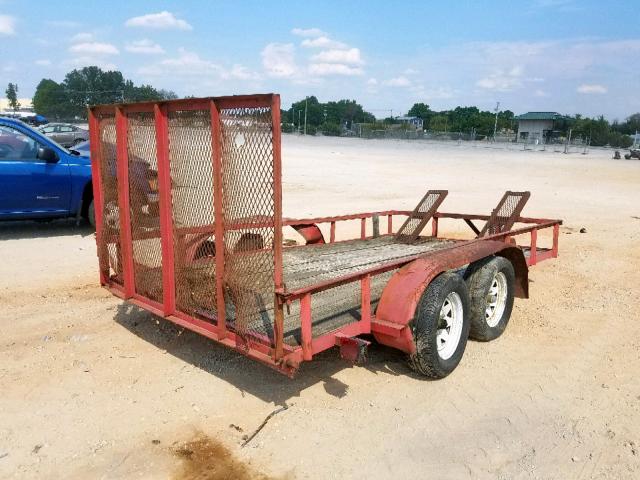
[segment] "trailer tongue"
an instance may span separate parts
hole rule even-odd
[[[376,341],[406,351],[413,369],[437,379],[451,372],[461,360],[468,336],[487,341],[500,335],[508,323],[514,296],[528,297],[528,266],[558,255],[558,229],[561,221],[520,217],[529,192],[508,192],[490,216],[443,213],[438,211],[448,191],[429,191],[413,211],[398,210],[309,219],[287,219],[282,217],[279,95],[270,94],[166,101],[91,107],[89,115],[97,243],[101,284],[123,299],[232,348],[289,375],[319,352],[338,345],[343,357],[353,360],[362,358],[369,343],[358,336],[371,333]],[[466,240],[442,237],[438,231],[441,219],[464,220],[477,236]],[[335,230],[346,221],[360,221],[360,237],[337,242]],[[283,230],[291,226],[305,238],[306,244],[283,247]],[[538,246],[538,231],[549,228],[552,242],[545,249]],[[517,246],[515,238],[529,239],[524,247]],[[481,231],[473,221],[486,221]]]

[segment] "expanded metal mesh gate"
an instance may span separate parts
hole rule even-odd
[[[222,338],[232,338],[239,349],[260,346],[266,354],[281,355],[282,336],[278,323],[282,307],[274,302],[274,292],[282,286],[280,126],[279,96],[275,95],[255,95],[92,107],[90,111],[91,148],[101,281],[118,294],[164,315],[184,320],[215,332]]]

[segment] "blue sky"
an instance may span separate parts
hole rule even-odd
[[[353,97],[378,116],[403,113],[415,102],[424,102],[439,110],[460,105],[473,105],[492,110],[498,100],[503,108],[519,113],[531,110],[606,116],[610,119],[622,119],[640,110],[640,9],[637,1],[539,0],[521,1],[323,1],[224,2],[220,1],[42,1],[0,0],[0,87],[16,81],[22,97],[31,97],[41,77],[61,81],[70,69],[90,65],[120,69],[126,77],[185,95],[203,96],[263,92],[280,92],[285,106],[306,95],[315,95],[322,101]]]

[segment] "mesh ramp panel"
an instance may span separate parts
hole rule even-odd
[[[103,197],[102,218],[103,218],[101,254],[100,262],[106,276],[113,283],[123,286],[123,278],[120,237],[120,227],[118,199],[117,170],[115,114],[103,114],[98,116],[99,128],[100,150],[101,154],[100,163],[101,189]]]
[[[483,237],[489,235],[501,233],[510,230],[519,217],[525,205],[530,197],[530,191],[518,192],[507,191],[493,211],[489,219],[478,236]]]
[[[225,271],[224,275],[227,309],[227,319],[229,328],[235,331],[239,339],[247,345],[250,336],[261,336],[273,346],[274,258],[275,215],[274,182],[274,161],[271,108],[267,107],[238,107],[220,109],[223,197],[225,232]]]
[[[172,186],[171,192],[174,247],[176,309],[186,314],[205,320],[213,320],[216,314],[216,282],[214,225],[214,179],[212,149],[211,118],[208,110],[186,110],[168,112],[169,157]]]
[[[128,115],[127,144],[128,148],[129,198],[131,214],[132,249],[134,269],[135,292],[159,303],[163,302],[162,263],[157,185],[157,166],[155,123],[154,113],[150,113],[132,113]]]
[[[416,207],[395,235],[396,240],[406,243],[414,242],[418,237],[428,222],[433,216],[437,209],[449,193],[445,190],[429,190]]]

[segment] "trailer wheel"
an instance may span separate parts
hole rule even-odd
[[[418,304],[412,326],[413,334],[416,347],[416,352],[410,356],[409,363],[411,368],[421,374],[431,378],[444,378],[454,370],[460,362],[466,346],[470,326],[469,317],[469,308],[470,302],[467,287],[463,279],[457,274],[447,271],[434,279],[424,292]]]
[[[489,341],[498,338],[505,330],[510,318],[514,301],[514,294],[515,274],[513,266],[510,261],[503,257],[496,257],[492,256],[473,263],[468,267],[465,278],[469,291],[471,300],[470,315],[470,338],[480,341]]]

